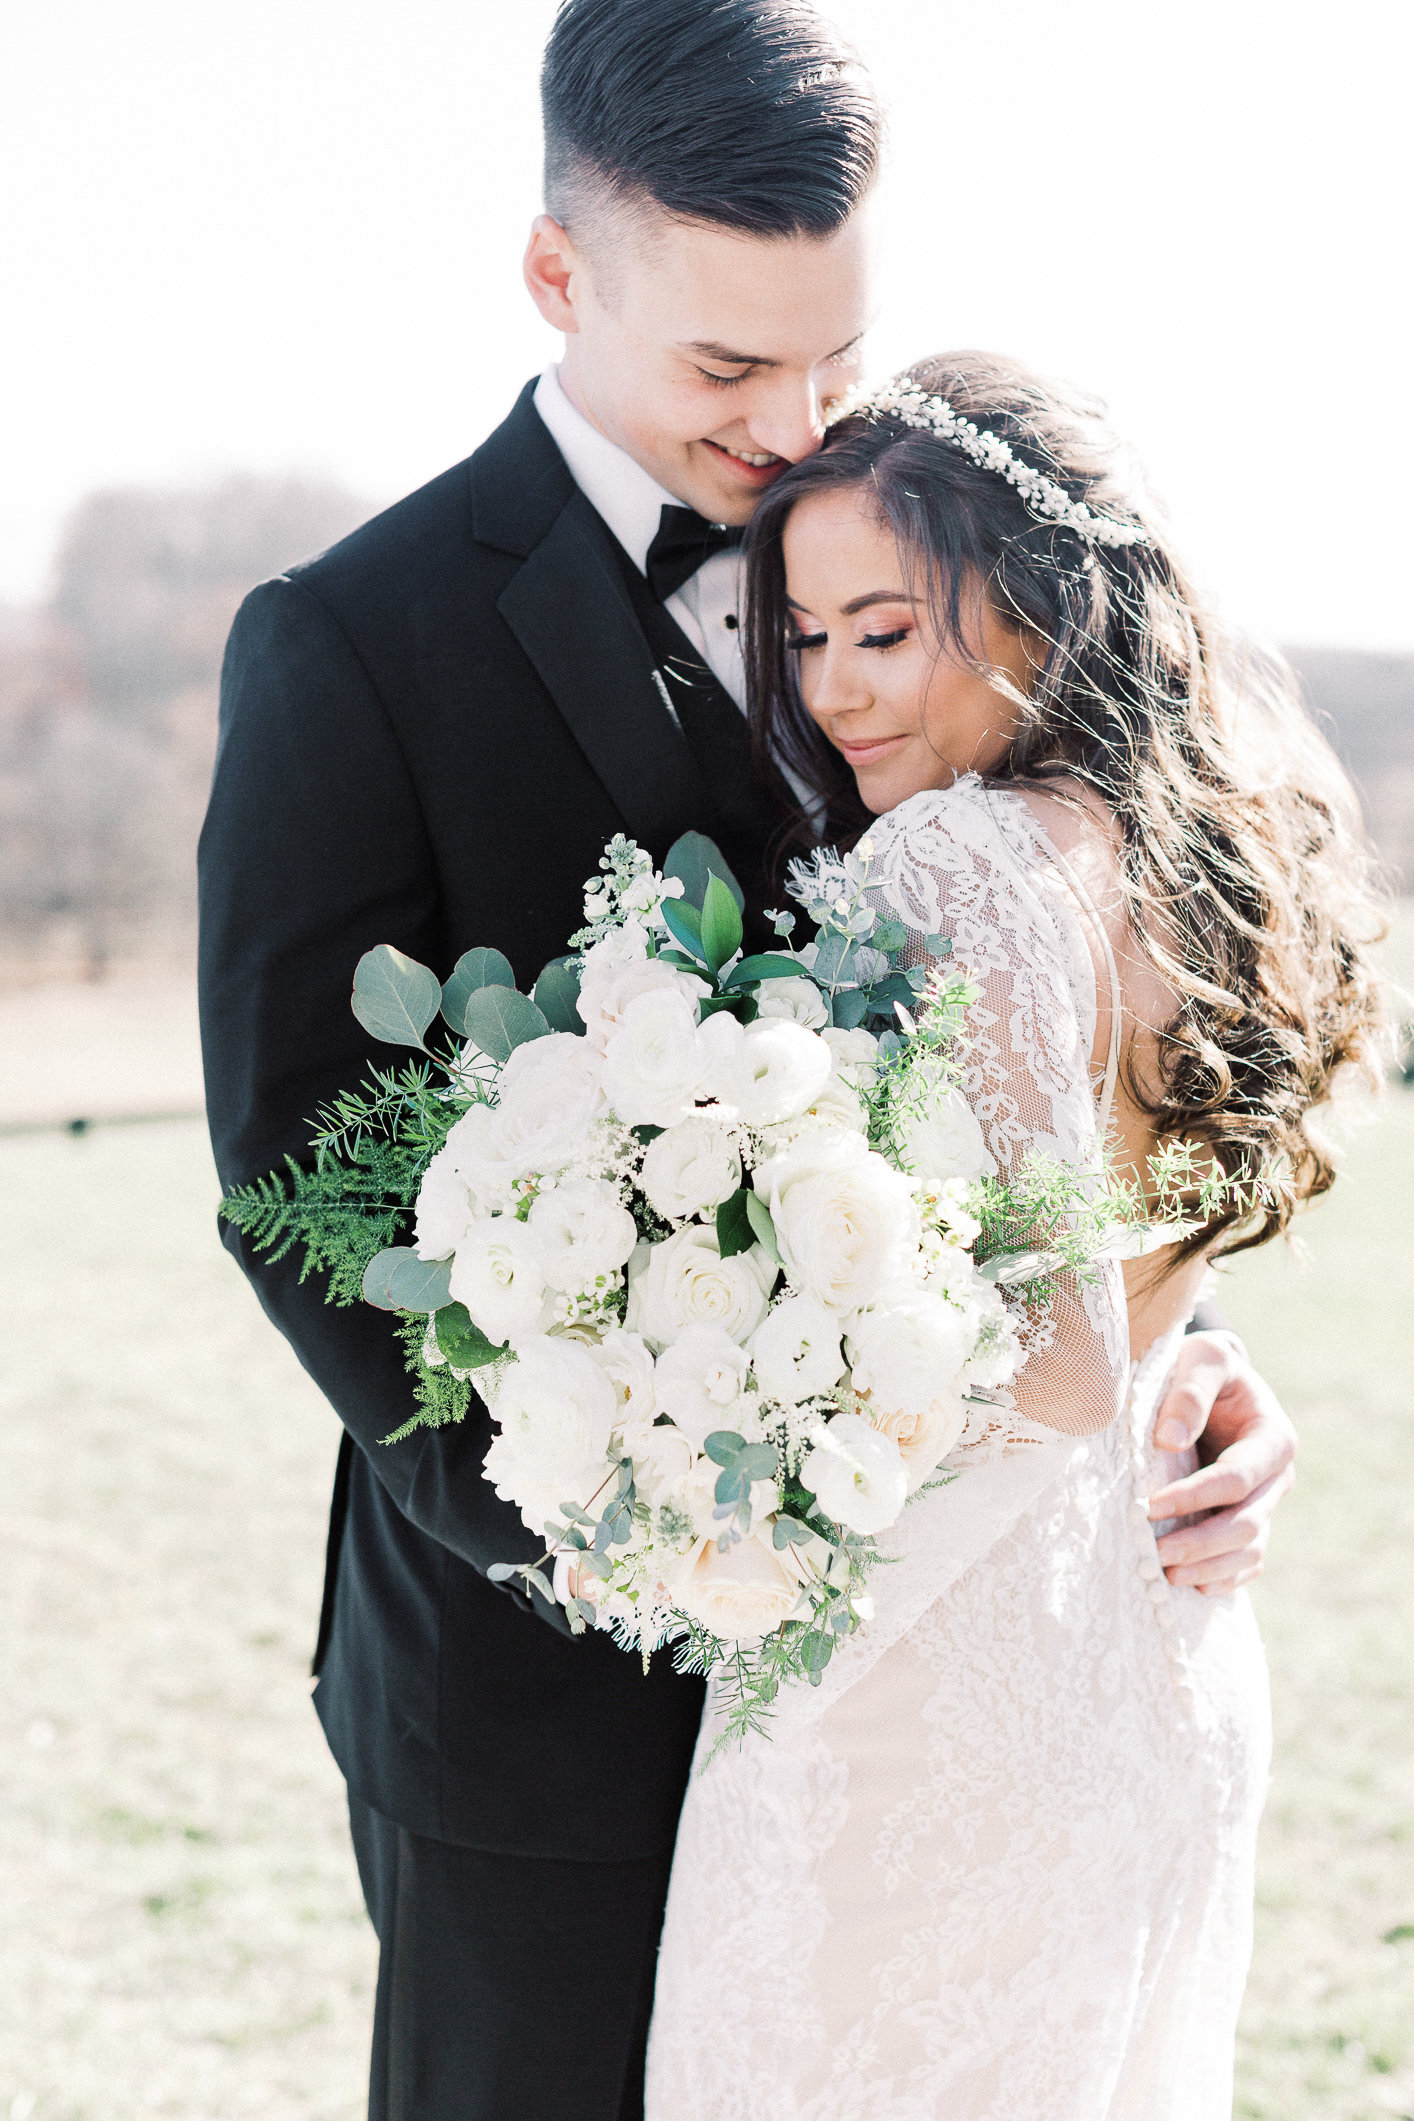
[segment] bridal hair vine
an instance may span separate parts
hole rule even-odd
[[[1149,542],[1144,527],[1091,511],[1085,502],[1073,500],[1060,485],[1017,456],[1003,438],[958,415],[946,400],[912,385],[890,383],[842,398],[832,410],[831,425],[847,417],[889,418],[916,430],[931,433],[960,451],[981,468],[996,473],[1015,489],[1025,506],[1038,518],[1068,527],[1089,543],[1117,547]]]

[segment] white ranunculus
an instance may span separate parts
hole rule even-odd
[[[838,1314],[856,1311],[874,1300],[881,1290],[906,1273],[920,1239],[919,1218],[910,1183],[855,1132],[804,1134],[795,1145],[757,1168],[753,1184],[770,1209],[780,1250],[796,1288]]]
[[[704,1073],[706,1058],[699,1034],[695,1000],[676,988],[657,986],[637,995],[625,1005],[621,1024],[608,1039],[604,1061],[603,1088],[609,1103],[626,1126],[653,1125],[667,1128],[689,1116]]]
[[[674,1606],[724,1641],[754,1642],[775,1631],[797,1608],[809,1574],[793,1548],[775,1551],[769,1524],[719,1553],[715,1538],[706,1538],[670,1568],[665,1579]]]
[[[910,1112],[899,1124],[898,1133],[902,1159],[913,1173],[931,1184],[942,1185],[955,1178],[969,1180],[996,1173],[996,1162],[986,1145],[979,1122],[959,1090],[934,1091],[923,1110]]]
[[[582,1156],[590,1126],[605,1110],[600,1082],[601,1062],[582,1039],[569,1034],[552,1034],[516,1047],[499,1074],[497,1107],[475,1106],[451,1129],[445,1146],[478,1201],[486,1208],[510,1206],[516,1181],[530,1175],[554,1175]]]
[[[838,1383],[844,1370],[840,1320],[811,1297],[788,1297],[774,1307],[753,1335],[749,1347],[759,1389],[765,1398],[789,1406],[830,1390]]]
[[[846,1528],[864,1534],[880,1533],[896,1521],[904,1506],[908,1492],[905,1465],[896,1443],[858,1415],[841,1412],[818,1432],[818,1441],[801,1463],[801,1484],[815,1496],[821,1512]]]
[[[508,1215],[478,1219],[457,1248],[450,1275],[451,1298],[465,1305],[472,1319],[492,1343],[517,1346],[529,1336],[543,1333],[552,1312],[539,1249],[525,1225]]]
[[[635,1482],[640,1498],[655,1509],[680,1490],[690,1475],[695,1461],[692,1447],[687,1437],[673,1425],[655,1423],[651,1417],[646,1421],[639,1421],[625,1427],[622,1436],[623,1447],[633,1460]]]
[[[737,1415],[747,1402],[751,1357],[721,1326],[694,1325],[686,1328],[658,1359],[655,1376],[658,1408],[688,1437],[695,1452],[701,1452],[707,1435],[718,1429],[737,1430]]]
[[[831,1050],[838,1078],[855,1088],[871,1086],[877,1074],[878,1062],[878,1039],[863,1028],[848,1029],[828,1026],[819,1034]]]
[[[679,1221],[716,1208],[741,1186],[741,1159],[729,1131],[705,1114],[691,1116],[663,1132],[651,1143],[644,1158],[640,1183],[652,1207],[668,1221]]]
[[[603,1056],[616,1033],[622,1028],[629,1004],[645,993],[654,991],[675,992],[694,1003],[711,991],[705,981],[682,972],[659,959],[648,959],[641,950],[629,959],[607,957],[607,943],[597,944],[586,956],[576,1008],[586,1026],[586,1036],[591,1047]]]
[[[959,1393],[951,1392],[942,1394],[921,1412],[885,1412],[870,1408],[875,1429],[895,1442],[905,1467],[909,1495],[929,1478],[960,1437],[966,1418],[966,1404]]]
[[[477,1208],[466,1181],[456,1169],[453,1157],[444,1146],[430,1161],[424,1173],[418,1193],[415,1212],[416,1250],[421,1258],[428,1261],[448,1258],[463,1240],[476,1216]]]
[[[887,1295],[876,1307],[860,1314],[850,1323],[847,1341],[853,1386],[882,1410],[920,1415],[941,1395],[955,1391],[973,1342],[966,1315],[940,1295],[924,1288]]]
[[[653,1355],[641,1337],[615,1325],[606,1331],[590,1346],[590,1352],[609,1378],[615,1392],[620,1420],[626,1424],[644,1424],[652,1421],[656,1402]]]
[[[813,1032],[829,1024],[829,1009],[824,997],[812,979],[798,976],[774,978],[763,982],[757,992],[758,1020],[782,1019],[794,1022]]]
[[[691,1325],[717,1325],[735,1341],[744,1342],[763,1318],[778,1269],[758,1245],[723,1261],[714,1228],[691,1223],[660,1244],[640,1244],[629,1264],[629,1294],[626,1324],[652,1344],[665,1348]]]
[[[541,1337],[525,1341],[495,1388],[492,1410],[500,1427],[486,1455],[485,1470],[499,1496],[517,1503],[527,1526],[539,1534],[567,1500],[586,1506],[612,1472],[609,1455],[616,1412],[613,1385],[589,1352],[575,1343]]]
[[[833,1074],[820,1093],[798,1117],[777,1125],[758,1130],[765,1154],[772,1155],[792,1147],[807,1135],[846,1131],[867,1133],[867,1116],[858,1092]]]
[[[608,1181],[584,1178],[568,1180],[540,1193],[529,1211],[527,1226],[539,1251],[546,1281],[553,1288],[571,1293],[590,1289],[598,1276],[612,1274],[625,1265],[638,1239],[632,1214],[624,1207],[617,1188]]]
[[[774,1125],[800,1116],[824,1089],[830,1077],[832,1062],[829,1049],[814,1032],[783,1018],[759,1018],[746,1028],[733,1059],[727,1083],[719,1094],[748,1126],[759,1127]]]

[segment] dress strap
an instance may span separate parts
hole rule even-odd
[[[1102,957],[1108,975],[1110,995],[1109,1040],[1099,1112],[1099,1132],[1102,1143],[1107,1135],[1117,1086],[1121,1049],[1122,997],[1115,956],[1105,923],[1074,866],[1049,837],[1048,846],[1083,912],[1098,938]]]

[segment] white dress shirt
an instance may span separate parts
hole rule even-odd
[[[635,565],[645,576],[648,550],[659,526],[662,507],[687,505],[661,487],[635,459],[597,430],[573,405],[559,382],[557,367],[551,366],[540,376],[534,400],[537,411],[560,450],[576,483]],[[664,605],[741,710],[745,710],[746,684],[738,619],[743,584],[740,552],[713,553]]]

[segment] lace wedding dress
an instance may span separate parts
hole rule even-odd
[[[767,1736],[721,1752],[692,1779],[681,1819],[660,1959],[648,2065],[646,2121],[1228,2121],[1235,2020],[1249,1958],[1253,1854],[1269,1749],[1265,1664],[1245,1593],[1211,1600],[1164,1579],[1144,1498],[1193,1462],[1157,1455],[1147,1440],[1181,1327],[1130,1366],[1121,1280],[1117,1269],[1029,1325],[1031,1357],[1008,1406],[974,1419],[946,1464],[961,1477],[909,1507],[886,1543],[899,1560],[875,1572],[876,1619],[837,1651],[819,1689],[786,1689]],[[1020,797],[970,778],[904,803],[872,832],[881,901],[916,933],[944,932],[982,992],[970,1013],[969,1097],[1002,1167],[1032,1147],[1082,1162],[1093,1156],[1114,1087],[1118,1009],[1100,1105],[1090,1078],[1097,986],[1083,891]],[[698,1761],[716,1737],[709,1697]]]

